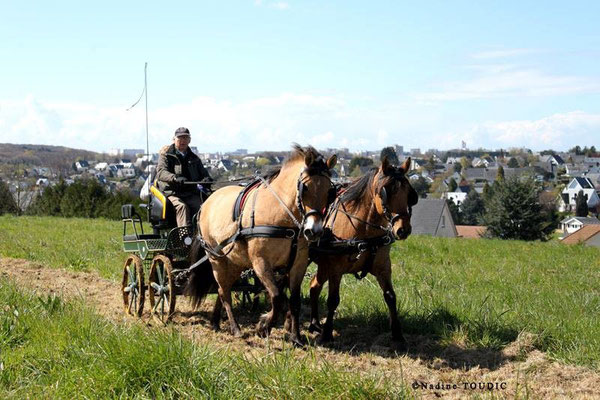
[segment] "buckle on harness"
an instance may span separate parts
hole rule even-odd
[[[293,229],[287,229],[285,234],[287,239],[293,239],[295,237],[296,233]]]
[[[367,250],[367,244],[366,242],[362,242],[358,244],[357,247],[359,251],[359,255]]]

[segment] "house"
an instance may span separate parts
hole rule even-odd
[[[575,232],[569,235],[562,240],[561,243],[568,244],[576,244],[583,243],[586,245],[595,247],[600,248],[600,224],[596,225],[587,225]]]
[[[596,218],[586,217],[567,217],[560,222],[560,229],[566,234],[572,234],[580,229],[584,226],[589,225],[600,225],[600,221]]]
[[[108,163],[104,162],[100,162],[96,164],[95,169],[96,171],[100,172],[104,172],[108,167]]]
[[[448,200],[452,200],[459,208],[466,198],[470,189],[471,188],[467,185],[462,185],[457,187],[457,189],[453,192],[447,192],[444,197]]]
[[[75,161],[74,168],[78,173],[81,173],[87,171],[89,168],[90,167],[88,162],[85,160],[81,160],[76,162]]]
[[[480,238],[486,233],[488,227],[482,226],[456,225],[456,229],[459,237],[464,238],[469,238],[473,239]]]
[[[128,178],[135,177],[135,169],[131,168],[122,168],[118,170],[117,175],[119,177]]]
[[[445,199],[419,199],[419,201],[413,208],[413,213],[411,218],[412,234],[417,235],[428,235],[442,237],[457,237],[457,232],[452,217]]]
[[[587,195],[587,204],[589,209],[596,209],[600,204],[600,198],[597,193],[593,182],[587,177],[574,177],[561,193],[558,203],[558,209],[560,212],[571,211],[575,209],[576,205],[576,197],[580,191],[583,191],[584,195]]]

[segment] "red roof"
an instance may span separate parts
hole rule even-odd
[[[563,239],[561,243],[570,244],[577,244],[581,242],[585,242],[586,241],[600,232],[600,225],[593,224],[595,225],[585,225],[581,228]]]
[[[457,231],[458,237],[469,238],[479,238],[486,233],[487,227],[483,226],[474,226],[456,225],[456,229]]]

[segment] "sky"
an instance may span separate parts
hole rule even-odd
[[[244,147],[250,151],[289,149],[292,141],[321,148],[347,147],[353,150],[377,150],[393,144],[425,150],[458,148],[464,140],[469,148],[524,148],[565,150],[576,145],[600,147],[600,1],[327,1],[272,0],[141,2],[105,1],[87,5],[80,1],[43,2],[0,0],[0,143],[50,144],[99,151],[117,148],[146,148],[145,99],[127,111],[144,90],[144,66],[147,61],[148,127],[151,153],[171,141],[176,127],[189,127],[193,145],[203,152],[229,151]]]

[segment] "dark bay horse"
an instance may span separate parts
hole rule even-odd
[[[277,321],[285,295],[275,282],[275,270],[281,268],[288,272],[290,292],[289,315],[292,325],[290,340],[298,344],[302,342],[299,326],[300,298],[301,285],[308,263],[308,242],[316,240],[323,234],[324,212],[328,205],[332,187],[330,170],[337,163],[335,155],[326,160],[314,148],[295,145],[292,155],[278,170],[256,184],[245,194],[246,198],[237,219],[232,218],[232,211],[242,188],[233,186],[225,187],[212,194],[203,205],[198,223],[202,246],[208,252],[210,263],[205,263],[195,269],[190,278],[187,291],[195,305],[199,305],[215,281],[218,285],[218,296],[213,313],[212,322],[214,328],[219,329],[222,306],[226,310],[232,334],[240,337],[241,331],[232,311],[231,288],[243,271],[251,267],[266,289],[271,302],[271,311],[262,317],[257,326],[258,335],[266,336]],[[192,248],[198,250],[197,242]]]
[[[334,312],[339,304],[339,291],[342,275],[350,273],[361,274],[363,278],[368,272],[375,276],[383,292],[384,299],[389,309],[392,338],[401,348],[405,348],[406,344],[397,315],[396,297],[392,285],[390,251],[392,241],[406,239],[411,232],[411,207],[417,203],[418,197],[405,175],[410,167],[410,157],[399,167],[394,167],[384,158],[381,167],[373,170],[355,181],[340,195],[330,209],[327,217],[326,226],[332,234],[322,238],[318,246],[311,253],[311,257],[318,266],[317,274],[313,278],[310,285],[311,323],[309,330],[313,332],[321,332],[321,341],[332,341]],[[329,291],[327,300],[328,312],[325,326],[321,328],[318,313],[318,299],[323,286],[329,280]]]

